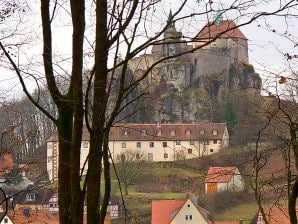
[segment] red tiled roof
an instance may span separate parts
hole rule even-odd
[[[285,206],[274,206],[270,207],[265,207],[264,210],[265,213],[269,223],[272,224],[289,224],[290,222],[289,216],[288,213],[288,208]],[[298,207],[296,207],[296,212],[298,216]]]
[[[111,128],[110,135],[110,140],[115,141],[127,141],[131,140],[135,141],[139,140],[143,141],[150,140],[196,140],[201,139],[203,140],[222,139],[224,132],[226,129],[226,123],[206,123],[184,124],[146,124],[124,123],[120,123],[115,126]],[[89,133],[85,127],[83,130],[83,141],[89,141]],[[56,142],[58,139],[57,134],[53,134],[46,142]],[[175,135],[173,137],[171,134],[172,129],[175,131]],[[161,131],[161,136],[157,136],[157,131]],[[190,132],[190,136],[186,134],[187,130],[191,131]],[[213,131],[217,131],[217,135],[213,135]],[[124,135],[125,130],[129,134]],[[146,133],[144,136],[144,132]]]
[[[211,182],[212,183],[225,183],[229,182],[234,174],[235,170],[238,169],[234,166],[230,166],[232,167],[209,167],[207,175],[205,179],[205,183]]]
[[[213,224],[240,224],[240,221],[214,221]]]
[[[0,159],[0,172],[4,172],[7,169],[12,169],[13,167],[13,160],[11,155],[9,154],[4,154]]]
[[[218,25],[217,25],[213,22],[209,23],[203,27],[203,29],[197,34],[195,38],[196,40],[203,39],[211,39],[216,37],[223,38],[234,38],[247,39],[244,35],[232,20],[224,20]]]
[[[30,210],[29,213],[30,215],[25,217],[23,209],[18,209],[20,210],[16,210],[12,211],[13,210],[8,211],[8,217],[12,220],[14,224],[25,224],[29,223],[40,224],[59,224],[59,218],[58,216],[51,213],[47,210]]]
[[[154,224],[169,224],[174,214],[172,213],[174,212],[178,210],[185,202],[185,200],[153,200],[152,203],[152,219],[151,223]]]

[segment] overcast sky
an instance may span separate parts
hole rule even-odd
[[[254,65],[256,71],[262,75],[263,79],[273,78],[273,75],[268,77],[268,73],[263,71],[264,69],[279,74],[284,74],[284,70],[287,66],[287,61],[284,56],[285,53],[293,54],[297,54],[298,47],[294,48],[294,44],[288,38],[295,39],[298,35],[298,19],[290,17],[272,17],[262,18],[246,26],[240,28],[244,34],[249,40],[249,51],[250,63]],[[29,62],[35,64],[34,71],[41,79],[43,70],[39,64],[42,47],[41,42],[41,31],[39,9],[39,1],[31,0],[29,12],[17,17],[9,24],[0,24],[0,30],[13,29],[16,27],[13,21],[17,21],[21,16],[22,22],[26,23],[25,27],[18,25],[19,33],[27,33],[24,36],[20,35],[13,37],[17,40],[10,38],[3,40],[4,43],[13,43],[18,41],[18,39],[27,40],[26,45],[14,50],[14,54],[19,55],[21,64],[26,67]],[[61,67],[55,67],[60,72],[69,71],[68,69],[70,62],[64,59],[70,56],[71,48],[71,24],[62,7],[57,11],[63,15],[55,17],[54,53],[56,62],[64,61]],[[167,0],[162,2],[161,5],[150,18],[152,32],[156,31],[165,24],[169,10],[175,12],[181,0]],[[3,97],[6,93],[16,97],[20,95],[21,89],[17,79],[13,72],[8,71],[2,67],[0,70],[1,75],[0,80],[0,92]],[[207,22],[207,16],[202,16],[198,18],[186,20],[176,24],[178,30],[181,30],[185,36],[193,37]],[[204,1],[189,0],[187,5],[181,15],[201,11]],[[234,19],[238,24],[246,21],[251,17],[248,15],[239,17],[237,10],[224,13],[224,19]],[[263,10],[274,10],[278,5],[279,1],[271,1],[270,7],[264,4],[257,7],[252,7],[250,11],[246,11],[246,13]],[[224,5],[217,3],[221,1],[213,1],[212,9],[221,9],[226,7],[230,3],[235,1],[226,0]],[[92,38],[93,30],[87,25],[86,35]],[[297,11],[293,9],[291,13],[298,15]],[[0,40],[4,34],[0,32]],[[213,16],[209,13],[208,18]],[[287,37],[280,37],[281,34]],[[245,2],[244,0],[239,2]]]

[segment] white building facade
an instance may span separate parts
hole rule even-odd
[[[109,148],[111,156],[115,161],[118,156],[125,156],[125,152],[129,151],[133,151],[136,157],[149,162],[162,162],[189,159],[209,155],[218,152],[229,145],[229,136],[226,124],[224,123],[214,123],[174,124],[134,124],[120,123],[116,126],[111,128],[109,140]],[[58,170],[58,141],[57,134],[54,134],[47,142],[47,169],[50,181],[57,178]],[[89,151],[89,137],[87,129],[84,129],[83,134],[83,138],[81,150],[81,167],[83,167]]]

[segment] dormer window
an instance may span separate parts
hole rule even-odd
[[[186,137],[187,136],[190,136],[191,134],[191,132],[188,128],[185,132]]]
[[[206,132],[202,129],[203,130],[200,130],[199,134],[202,135],[206,134],[204,133]]]
[[[157,131],[157,136],[161,136],[162,135],[162,131],[160,130]]]
[[[147,132],[144,128],[144,130],[142,130],[142,136],[147,136]]]
[[[26,195],[26,200],[29,201],[35,201],[35,194],[29,193]]]
[[[123,130],[122,133],[123,136],[128,136],[129,134],[129,132],[127,130]]]
[[[213,130],[212,133],[212,135],[218,135],[218,131],[217,130]]]
[[[171,137],[172,136],[175,136],[176,134],[176,132],[173,128],[170,132]]]

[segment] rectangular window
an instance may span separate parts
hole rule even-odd
[[[153,161],[153,153],[148,153],[148,161]]]
[[[213,149],[210,149],[210,153],[214,152],[213,151]]]
[[[136,144],[137,148],[141,148],[141,142],[137,142]]]
[[[168,157],[168,153],[164,153],[164,158],[167,159]]]
[[[89,145],[87,141],[84,141],[83,144],[83,148],[88,148]]]
[[[154,142],[150,142],[149,145],[150,143],[150,148],[153,148],[154,146]]]
[[[192,154],[192,149],[189,148],[188,150],[188,154]]]
[[[213,144],[217,144],[217,140],[213,140]]]
[[[195,142],[192,140],[190,141],[190,145],[194,145]]]
[[[4,218],[4,223],[8,223],[8,218]]]
[[[189,220],[192,220],[192,215],[189,215]]]
[[[181,141],[180,140],[176,140],[176,145],[181,145]]]
[[[26,197],[27,201],[35,201],[35,194],[27,194]]]
[[[167,142],[163,142],[163,147],[167,147]]]
[[[185,220],[188,220],[188,215],[185,215]]]

